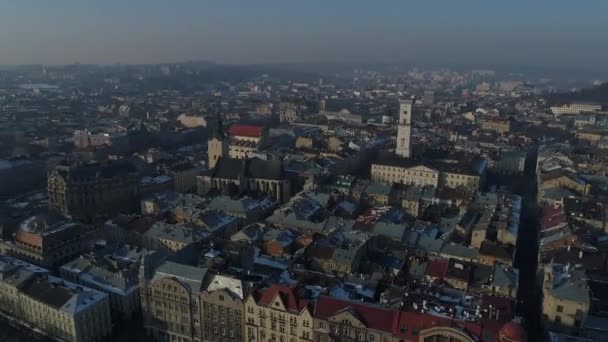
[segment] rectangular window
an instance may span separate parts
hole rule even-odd
[[[561,312],[559,313],[563,312],[563,307],[562,305],[558,305],[557,308],[557,312]]]

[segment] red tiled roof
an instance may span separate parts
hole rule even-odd
[[[479,322],[459,321],[450,318],[415,312],[404,312],[399,312],[399,317],[395,321],[393,328],[393,336],[407,340],[418,341],[420,332],[429,329],[436,327],[449,327],[458,329],[472,336],[475,340],[484,341],[495,341],[496,334],[504,322],[489,320],[483,320]]]
[[[264,127],[260,126],[248,125],[232,125],[229,129],[229,136],[236,136],[251,137],[258,138],[262,136]]]
[[[540,230],[543,231],[553,228],[566,223],[567,222],[566,217],[563,206],[555,204],[557,205],[548,205],[542,208],[542,213],[540,223]]]
[[[365,304],[323,296],[320,296],[317,301],[315,308],[314,317],[317,318],[326,320],[340,312],[351,309],[355,316],[365,324],[368,329],[372,329],[380,331],[391,332],[395,321],[398,317],[398,311],[389,309],[386,309]]]
[[[509,341],[526,341],[526,333],[522,326],[514,322],[508,322],[500,329],[499,334],[504,340]]]
[[[425,275],[426,275],[437,278],[443,278],[445,275],[448,269],[448,265],[449,265],[448,261],[442,260],[431,260],[427,265],[427,267],[425,271]]]
[[[261,306],[270,306],[277,295],[280,297],[287,310],[289,311],[298,313],[308,306],[309,300],[300,298],[298,294],[299,286],[294,286],[274,285],[267,289],[260,291],[259,290],[252,294],[256,300],[257,304]]]

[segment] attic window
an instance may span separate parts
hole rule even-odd
[[[278,301],[277,302],[276,301],[274,305],[278,307],[280,304]]]

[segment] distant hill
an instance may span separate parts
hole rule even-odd
[[[549,102],[552,104],[564,104],[574,102],[594,102],[599,103],[605,106],[608,106],[608,83],[604,83],[602,84],[591,88],[583,89],[579,91],[574,92],[562,93],[553,94],[549,96]]]

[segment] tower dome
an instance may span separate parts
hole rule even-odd
[[[499,330],[498,335],[498,341],[503,342],[523,342],[527,341],[527,335],[525,329],[519,324],[512,321],[507,323]]]

